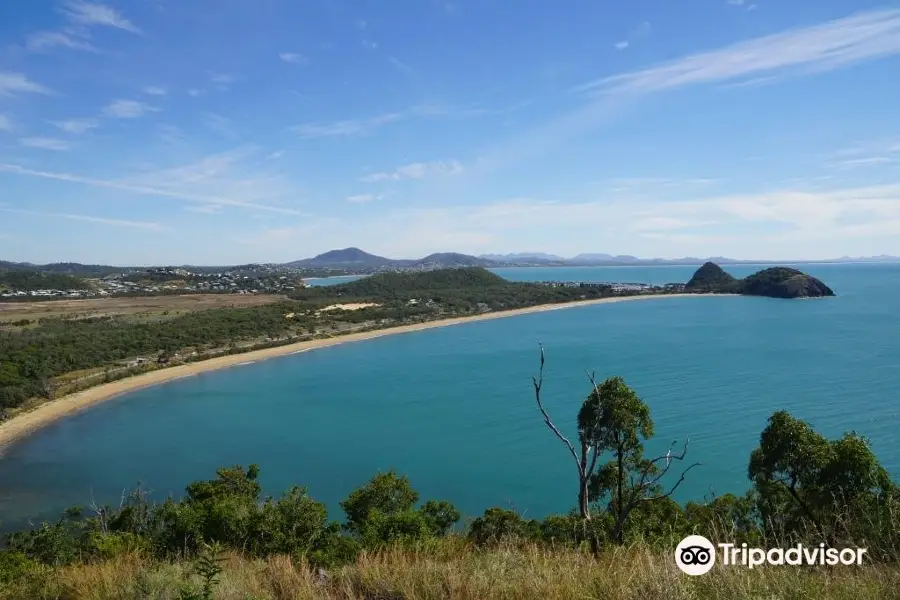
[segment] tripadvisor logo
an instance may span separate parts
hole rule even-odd
[[[826,548],[824,543],[813,547],[807,547],[800,544],[786,549],[776,548],[766,550],[759,548],[749,548],[747,544],[721,543],[716,546],[703,536],[691,535],[681,541],[675,549],[675,561],[680,570],[690,575],[702,575],[711,570],[716,561],[716,547],[721,550],[721,563],[725,566],[741,565],[751,569],[765,565],[789,565],[793,566],[808,565],[861,565],[863,556],[868,550],[861,548]]]
[[[677,566],[684,572],[690,575],[701,575],[707,573],[714,566],[716,557],[714,545],[705,537],[697,535],[692,535],[683,539],[676,548],[675,555],[675,561]]]

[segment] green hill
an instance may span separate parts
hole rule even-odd
[[[696,271],[685,287],[685,291],[703,293],[727,293],[778,298],[801,298],[835,296],[834,292],[820,280],[796,269],[785,267],[773,267],[761,270],[743,279],[737,279],[727,273],[715,263],[707,262]]]
[[[455,268],[413,273],[385,273],[373,275],[353,282],[333,286],[332,291],[341,294],[363,297],[392,297],[409,293],[470,290],[477,290],[511,286],[510,282],[481,267],[468,267],[466,268]]]
[[[11,291],[30,291],[46,289],[57,290],[82,290],[91,288],[90,284],[82,278],[70,275],[32,270],[9,270],[0,272],[0,291],[6,290]]]
[[[732,276],[724,271],[720,266],[712,262],[705,262],[694,274],[686,285],[686,289],[697,291],[719,289],[729,286],[733,286],[737,280]]]
[[[741,294],[754,295],[784,298],[815,297],[834,296],[834,292],[820,280],[796,269],[785,267],[773,267],[758,272],[741,281]]]

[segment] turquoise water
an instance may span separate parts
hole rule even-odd
[[[123,488],[141,481],[161,500],[194,479],[210,477],[218,465],[260,463],[265,490],[275,494],[298,482],[339,515],[337,503],[377,471],[393,468],[407,474],[424,496],[451,500],[470,516],[492,505],[512,506],[534,517],[574,506],[576,470],[560,442],[545,427],[535,405],[530,378],[537,368],[537,341],[547,346],[546,402],[552,417],[572,435],[576,411],[588,390],[584,369],[596,370],[598,376],[622,375],[649,404],[658,429],[649,449],[664,450],[673,439],[691,436],[691,457],[702,462],[680,490],[680,501],[747,488],[746,463],[771,412],[785,408],[831,437],[853,428],[868,436],[889,471],[900,476],[897,391],[900,385],[900,264],[880,265],[810,265],[802,267],[835,288],[836,298],[800,301],[737,297],[664,298],[551,311],[392,336],[312,351],[183,379],[131,393],[54,424],[7,450],[0,464],[0,518],[7,528],[92,501],[118,503]],[[502,269],[499,274],[516,280],[686,281],[694,267],[608,267],[569,269]],[[727,268],[738,276],[754,271],[755,266]]]
[[[335,285],[355,281],[365,276],[361,275],[347,275],[345,276],[336,276],[320,278],[308,278],[304,279],[306,284],[312,287]]]

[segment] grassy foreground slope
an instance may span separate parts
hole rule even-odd
[[[842,570],[773,567],[753,570],[716,568],[707,575],[691,578],[678,571],[669,554],[640,545],[607,552],[596,558],[581,552],[565,549],[550,550],[537,546],[511,546],[481,550],[462,540],[448,540],[414,549],[395,548],[362,555],[351,564],[329,572],[324,577],[302,560],[285,555],[256,560],[234,552],[220,556],[221,571],[209,599],[222,600],[564,600],[580,599],[627,600],[892,600],[900,598],[900,569],[881,566]],[[42,575],[35,574],[30,587],[0,587],[2,600],[181,600],[193,597],[184,588],[202,589],[203,581],[193,563],[156,561],[136,554],[124,554],[105,561],[46,570]]]

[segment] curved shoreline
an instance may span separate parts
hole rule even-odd
[[[325,339],[297,342],[280,346],[212,358],[192,363],[165,368],[133,376],[117,381],[102,384],[49,401],[28,412],[21,413],[0,425],[0,450],[11,443],[26,436],[43,427],[86,408],[133,391],[174,380],[266,359],[347,343],[465,323],[509,317],[555,310],[627,301],[669,298],[728,296],[733,294],[701,294],[681,293],[626,296],[542,305],[470,316],[451,318],[364,332],[348,334]]]

